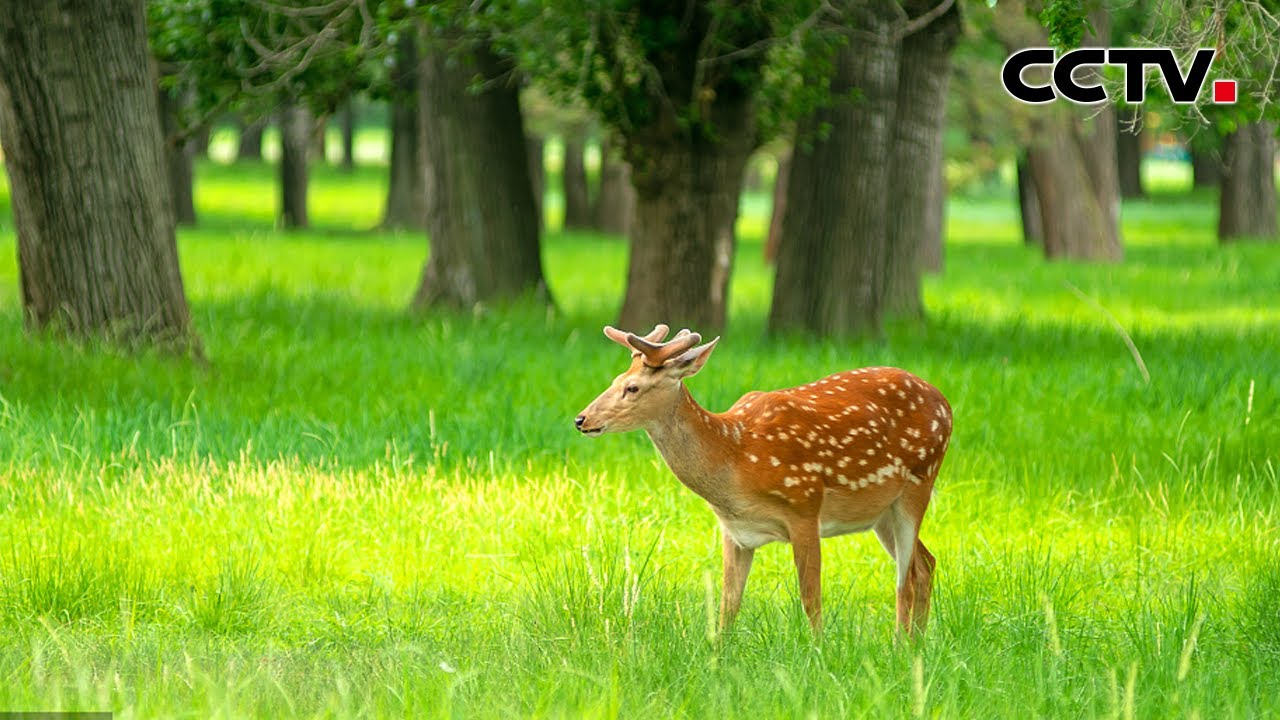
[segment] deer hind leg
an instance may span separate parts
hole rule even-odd
[[[895,562],[897,573],[896,611],[898,627],[909,636],[924,631],[927,620],[932,586],[932,574],[937,561],[918,538],[919,524],[918,517],[923,513],[910,512],[913,506],[905,502],[908,498],[904,497],[893,504],[874,527],[878,539]]]

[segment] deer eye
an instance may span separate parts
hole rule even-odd
[[[629,385],[624,388],[624,394],[633,394],[638,393],[640,389],[638,385]]]

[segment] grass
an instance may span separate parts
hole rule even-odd
[[[1015,210],[1005,198],[956,199],[949,209],[946,275],[926,280],[927,326],[891,328],[884,342],[761,341],[771,279],[759,246],[768,200],[747,197],[730,326],[713,362],[690,386],[703,404],[721,410],[748,389],[794,385],[842,368],[883,363],[905,366],[937,384],[954,404],[957,431],[922,535],[940,561],[930,635],[916,647],[893,641],[892,564],[869,535],[825,543],[827,634],[820,647],[810,642],[784,545],[760,552],[738,628],[721,643],[709,639],[718,575],[718,530],[704,503],[677,484],[643,435],[577,438],[569,421],[626,362],[599,333],[620,304],[626,246],[616,238],[551,232],[545,261],[560,313],[520,306],[410,320],[404,313],[427,250],[421,235],[366,232],[379,219],[383,171],[317,171],[311,199],[316,231],[273,230],[269,167],[203,165],[196,190],[203,226],[179,233],[185,281],[210,368],[65,345],[22,333],[12,220],[0,212],[0,710],[114,710],[121,717],[361,716],[422,717],[1256,717],[1280,715],[1280,457],[1279,255],[1273,246],[1214,244],[1212,197],[1171,193],[1124,206],[1125,264],[1046,263],[1019,243]],[[1071,290],[1077,287],[1130,332],[1152,376],[1147,384],[1108,318]]]

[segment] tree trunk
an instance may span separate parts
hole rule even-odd
[[[1100,261],[1119,261],[1123,255],[1119,225],[1119,184],[1116,154],[1116,123],[1112,104],[1078,107],[1064,101],[1040,106],[1028,106],[1031,143],[1027,149],[1027,165],[1032,175],[1040,212],[1045,257]],[[1044,29],[1027,17],[1025,5],[1014,0],[999,3],[994,19],[994,26],[1003,43],[1010,49],[1048,44]],[[1089,17],[1094,33],[1086,35],[1083,45],[1094,46],[1109,34],[1109,19],[1104,13],[1095,12]],[[1082,82],[1093,83],[1097,79],[1084,76],[1088,71],[1077,72],[1077,76]]]
[[[279,115],[279,124],[281,141],[281,153],[279,165],[281,197],[280,209],[282,225],[287,228],[305,228],[309,226],[307,207],[308,163],[308,153],[313,146],[315,125],[311,113],[304,105],[284,103]]]
[[[630,166],[615,153],[608,140],[602,142],[600,152],[601,161],[600,178],[600,190],[596,199],[594,211],[595,225],[601,232],[620,235],[629,235],[635,213],[635,192],[630,180]]]
[[[341,169],[348,173],[353,172],[355,168],[354,154],[355,150],[355,128],[356,122],[354,106],[354,100],[348,100],[343,106],[340,112],[340,117],[342,140],[342,154]]]
[[[627,287],[619,322],[625,328],[651,327],[659,322],[709,332],[724,326],[735,242],[734,228],[745,168],[755,141],[754,109],[748,99],[715,103],[711,124],[717,130],[711,138],[664,123],[628,138],[627,151],[636,197],[635,221],[631,229]]]
[[[388,192],[382,224],[384,228],[399,228],[420,230],[425,228],[427,207],[424,147],[422,133],[419,85],[421,61],[419,46],[420,39],[416,32],[405,32],[399,35],[395,48],[395,61],[391,71],[392,93],[390,100],[389,117],[391,142]]]
[[[1269,122],[1253,122],[1240,125],[1236,131],[1226,136],[1223,145],[1223,167],[1219,214],[1218,237],[1221,242],[1226,243],[1242,238],[1276,240],[1280,232],[1277,227],[1277,200],[1274,170],[1276,152],[1275,125]]]
[[[535,218],[540,231],[545,226],[545,143],[543,137],[533,136],[528,136],[525,144],[530,182],[535,206]]]
[[[512,80],[511,63],[495,55],[486,42],[469,43],[467,51],[446,40],[426,50],[421,76],[428,201],[427,228],[432,247],[413,306],[420,310],[435,305],[462,307],[534,293],[550,301],[542,269],[539,236],[541,226],[535,204],[517,85]],[[483,92],[474,92],[472,81],[478,75],[485,80]],[[458,58],[464,52],[471,57],[465,62]]]
[[[887,224],[883,312],[885,316],[913,319],[923,318],[924,311],[921,289],[921,274],[925,259],[940,270],[942,241],[942,219],[945,206],[945,189],[943,177],[945,115],[948,86],[951,72],[951,53],[960,31],[959,9],[953,4],[951,9],[918,31],[905,37],[900,45],[896,97],[892,125],[889,195],[893,200]],[[905,4],[910,16],[917,17],[936,6],[934,0]]]
[[[1223,167],[1223,160],[1219,149],[1207,147],[1198,147],[1198,143],[1189,143],[1188,147],[1192,168],[1193,188],[1197,189],[1213,187],[1217,187],[1222,183]]]
[[[180,118],[180,113],[184,103],[182,98],[170,90],[159,88],[157,92],[162,134],[164,142],[167,177],[170,191],[171,211],[176,222],[181,225],[194,225],[196,221],[193,187],[193,140],[178,141],[178,137],[183,133]]]
[[[212,133],[214,119],[211,118],[201,126],[200,126],[190,139],[190,152],[194,157],[207,158],[208,156]]]
[[[264,130],[267,124],[267,118],[261,118],[246,124],[241,120],[237,157],[237,161],[262,161],[262,139]]]
[[[888,39],[890,18],[866,15],[857,26],[867,31],[857,46],[839,49],[835,59],[830,93],[836,101],[801,124],[801,139],[815,135],[818,127],[830,128],[824,139],[814,139],[811,147],[798,141],[793,154],[784,221],[778,249],[776,279],[769,321],[770,332],[805,330],[823,335],[878,333],[880,327],[886,256],[885,230],[889,219],[890,162],[892,157],[894,108],[898,89],[898,45]],[[862,97],[851,101],[850,94],[857,87]]]
[[[791,152],[786,152],[778,156],[774,184],[772,190],[772,202],[770,223],[764,249],[764,259],[767,264],[771,264],[776,260],[778,248],[781,236],[782,225],[786,210],[786,202],[789,178],[791,170]]]
[[[1117,113],[1117,137],[1116,146],[1120,194],[1122,198],[1129,199],[1141,198],[1145,196],[1141,178],[1142,138],[1141,130],[1142,112],[1140,108],[1133,107],[1124,109]]]
[[[1041,222],[1041,211],[1034,182],[1034,177],[1030,170],[1025,152],[1018,158],[1016,166],[1016,179],[1019,210],[1024,243],[1029,246],[1043,247],[1044,237]]]
[[[14,0],[0,14],[0,135],[10,182],[25,317],[29,328],[58,327],[78,337],[98,336],[128,343],[157,342],[198,350],[179,269],[156,92],[141,0],[104,0],[94,3],[51,3],[40,0]]]
[[[564,159],[562,171],[562,178],[564,197],[564,220],[563,225],[565,229],[586,229],[592,226],[591,208],[584,159],[583,128],[570,128],[571,135],[564,138]]]

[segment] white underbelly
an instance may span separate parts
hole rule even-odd
[[[846,522],[831,520],[821,520],[819,526],[819,532],[821,537],[825,538],[868,531],[874,526],[874,522],[869,523],[865,522]]]
[[[738,546],[747,549],[754,549],[772,542],[781,542],[789,540],[785,527],[776,522],[739,519],[728,520],[721,518],[722,529]]]

